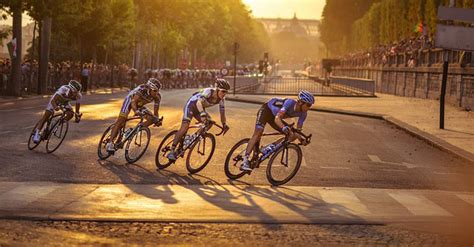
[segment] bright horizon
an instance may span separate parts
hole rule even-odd
[[[323,9],[326,3],[326,0],[242,0],[244,4],[248,6],[252,11],[253,16],[256,18],[291,18],[295,15],[300,19],[316,19],[320,20]]]

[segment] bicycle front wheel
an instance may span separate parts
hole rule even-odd
[[[33,140],[33,138],[35,134],[35,129],[34,127],[29,137],[28,144],[28,149],[31,150],[35,149],[40,143],[41,141],[37,143],[36,144]]]
[[[240,141],[232,147],[227,156],[225,161],[224,168],[225,173],[228,178],[233,180],[238,179],[247,174],[245,171],[240,170],[241,165],[242,165],[247,145],[250,139],[247,138]]]
[[[132,164],[140,159],[146,151],[149,144],[151,135],[150,130],[148,127],[142,127],[139,131],[135,132],[135,134],[129,138],[126,145],[125,152],[125,157],[128,163]]]
[[[206,133],[199,139],[194,142],[189,149],[186,161],[186,166],[189,173],[193,174],[198,172],[205,168],[205,167],[210,161],[212,157],[215,150],[215,138],[211,133]]]
[[[155,163],[158,169],[164,169],[168,167],[172,164],[174,163],[167,158],[168,153],[171,151],[172,146],[177,130],[173,130],[164,137],[157,150],[155,157]]]
[[[269,182],[273,185],[277,186],[282,185],[288,182],[295,176],[299,169],[302,161],[302,152],[299,146],[295,144],[289,144],[285,147],[281,148],[275,152],[269,160],[266,172],[267,178]]]
[[[64,120],[64,118],[58,118],[52,123],[48,138],[46,145],[46,147],[47,153],[51,153],[58,149],[61,144],[66,136],[67,135],[68,127],[68,121]]]
[[[98,155],[99,159],[104,160],[111,156],[111,153],[107,152],[106,148],[107,144],[110,140],[112,132],[112,130],[115,125],[116,124],[112,124],[105,130],[99,142],[98,147]]]

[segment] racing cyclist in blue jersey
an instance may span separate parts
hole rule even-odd
[[[225,110],[225,96],[230,88],[229,82],[224,79],[217,79],[215,84],[215,88],[206,88],[194,94],[190,97],[185,105],[184,110],[184,115],[182,121],[181,126],[179,130],[176,134],[172,145],[170,153],[168,153],[167,158],[172,161],[175,161],[177,158],[175,152],[176,147],[179,141],[186,133],[189,127],[191,121],[193,117],[200,122],[206,122],[210,117],[205,110],[207,108],[214,105],[219,104],[220,114],[222,126],[224,127],[224,131],[227,131],[229,128],[226,123]]]
[[[114,142],[118,132],[125,124],[131,109],[136,115],[143,116],[145,111],[148,111],[144,105],[145,105],[154,101],[154,112],[153,116],[147,115],[144,116],[146,120],[143,124],[144,127],[149,126],[152,124],[157,124],[159,121],[159,108],[161,99],[161,95],[159,91],[161,87],[161,84],[159,80],[155,78],[150,78],[146,83],[138,86],[129,92],[124,101],[122,106],[118,117],[114,126],[112,130],[111,137],[106,147],[107,152],[114,153],[116,150]]]
[[[66,115],[64,120],[69,121],[75,115],[75,122],[79,122],[82,115],[79,111],[80,109],[80,101],[82,97],[81,90],[82,86],[79,82],[75,80],[71,80],[68,85],[64,85],[59,88],[51,98],[43,115],[41,119],[37,122],[36,127],[34,131],[33,142],[37,144],[39,143],[41,138],[40,131],[43,127],[44,123],[49,119],[54,112],[59,110],[60,106],[64,107]],[[71,101],[76,101],[75,106],[75,114],[73,111],[72,106],[68,103]]]
[[[252,169],[249,163],[249,155],[253,149],[255,144],[260,141],[262,135],[266,124],[268,123],[274,129],[289,136],[289,142],[299,139],[303,144],[306,139],[297,133],[294,133],[291,129],[282,119],[298,117],[297,129],[302,129],[305,120],[307,116],[307,112],[315,102],[314,97],[310,92],[303,90],[299,92],[297,100],[291,99],[287,99],[273,98],[262,105],[257,114],[256,126],[252,138],[249,140],[244,157],[243,163],[240,169],[244,171],[251,171]]]

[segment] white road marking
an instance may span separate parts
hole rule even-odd
[[[21,185],[17,187],[0,195],[0,207],[2,210],[17,209],[22,208],[26,206],[30,203],[55,190],[62,186],[57,185],[43,186],[39,186]]]
[[[458,194],[456,194],[457,197],[468,203],[472,205],[474,205],[474,195]]]
[[[4,132],[0,132],[0,135],[10,133],[14,131],[2,131]]]
[[[419,167],[419,165],[416,165],[405,162],[400,163],[392,162],[383,161],[376,155],[374,155],[368,154],[368,158],[372,161],[371,162],[383,164],[399,166],[403,166],[407,168],[412,168]]]
[[[24,110],[36,108],[39,106],[35,106],[33,107],[24,107],[20,109],[23,110]]]
[[[335,122],[340,123],[341,121],[342,120],[336,119],[334,119]]]
[[[388,193],[391,197],[397,201],[410,211],[413,215],[418,216],[453,216],[453,215],[441,207],[436,204],[425,197],[421,195],[414,195],[409,193],[401,192],[396,193]]]
[[[320,166],[321,169],[342,169],[347,170],[351,168],[348,167],[341,167],[327,166]]]
[[[320,190],[319,192],[323,200],[327,203],[331,204],[329,206],[333,214],[347,214],[364,215],[368,215],[371,213],[368,209],[359,199],[352,191],[342,190]]]
[[[32,125],[32,126],[23,127],[22,129],[34,129],[32,128],[36,125]]]
[[[369,159],[373,162],[380,163],[383,161],[376,155],[368,155]]]

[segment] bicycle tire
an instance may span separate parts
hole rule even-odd
[[[302,159],[302,153],[301,149],[298,145],[290,143],[286,147],[286,149],[293,149],[297,152],[297,161],[294,169],[285,179],[279,180],[275,179],[273,175],[272,174],[272,168],[274,165],[275,158],[277,157],[279,153],[284,151],[285,150],[284,146],[275,152],[270,159],[267,166],[266,173],[267,179],[271,184],[275,186],[279,186],[284,184],[288,182],[295,176],[299,169],[301,165]]]
[[[99,159],[104,160],[111,156],[112,154],[106,151],[106,146],[109,141],[110,136],[113,128],[115,125],[116,124],[109,125],[102,135],[98,145],[98,155]],[[102,147],[104,148],[105,152],[105,154],[102,153]],[[110,131],[110,133],[107,139],[105,139],[108,133],[109,133]],[[120,134],[119,132],[118,134]]]
[[[38,143],[34,143],[33,140],[33,139],[35,132],[35,128],[34,128],[31,133],[29,137],[28,144],[28,149],[30,150],[34,150],[41,142],[41,138],[40,141]]]
[[[166,156],[167,152],[170,151],[171,146],[174,139],[175,133],[176,135],[177,130],[173,130],[164,137],[157,150],[155,157],[155,165],[156,165],[158,169],[164,169],[168,167],[174,163],[176,161],[169,161]],[[167,162],[160,162],[159,158],[161,153],[163,154],[161,156],[165,158]],[[164,148],[167,149],[164,153],[159,151],[163,151]],[[162,147],[164,146],[166,142],[166,147]]]
[[[200,171],[206,167],[206,166],[210,161],[213,156],[215,150],[216,144],[215,136],[209,133],[207,133],[202,136],[204,138],[200,140],[194,142],[189,149],[186,160],[186,167],[188,171],[190,174],[194,174]],[[210,141],[212,146],[210,152],[209,157],[202,164],[195,168],[193,167],[192,166],[190,161],[192,153],[195,147],[198,146],[198,150],[200,149],[199,148],[198,144],[202,142],[203,139],[206,140],[204,139],[209,138]]]
[[[238,179],[248,173],[240,170],[240,164],[238,165],[236,164],[240,161],[243,161],[243,158],[240,153],[234,156],[233,154],[240,146],[245,145],[249,142],[250,138],[246,138],[241,140],[232,147],[229,152],[226,158],[224,166],[224,170],[227,177],[232,180]],[[232,168],[236,168],[238,172],[233,173],[231,170],[231,160],[235,161],[236,157],[238,159],[233,165],[234,167]]]
[[[57,150],[59,147],[63,142],[68,132],[68,121],[65,121],[64,118],[59,118],[53,123],[51,129],[50,129],[46,144],[46,149],[47,153],[51,153]],[[50,148],[50,141],[52,136],[55,135],[56,131],[56,128],[60,128],[62,133],[63,129],[64,130],[64,134],[60,139],[59,143],[53,148]],[[63,128],[65,125],[65,130]]]
[[[151,137],[151,133],[149,128],[147,127],[141,127],[139,131],[134,133],[133,136],[130,137],[127,142],[125,150],[125,158],[129,164],[132,164],[137,161],[143,156],[147,149],[149,145]],[[146,144],[144,148],[137,157],[134,158],[130,157],[130,151],[129,153],[131,142],[143,131],[144,131],[147,137]]]

